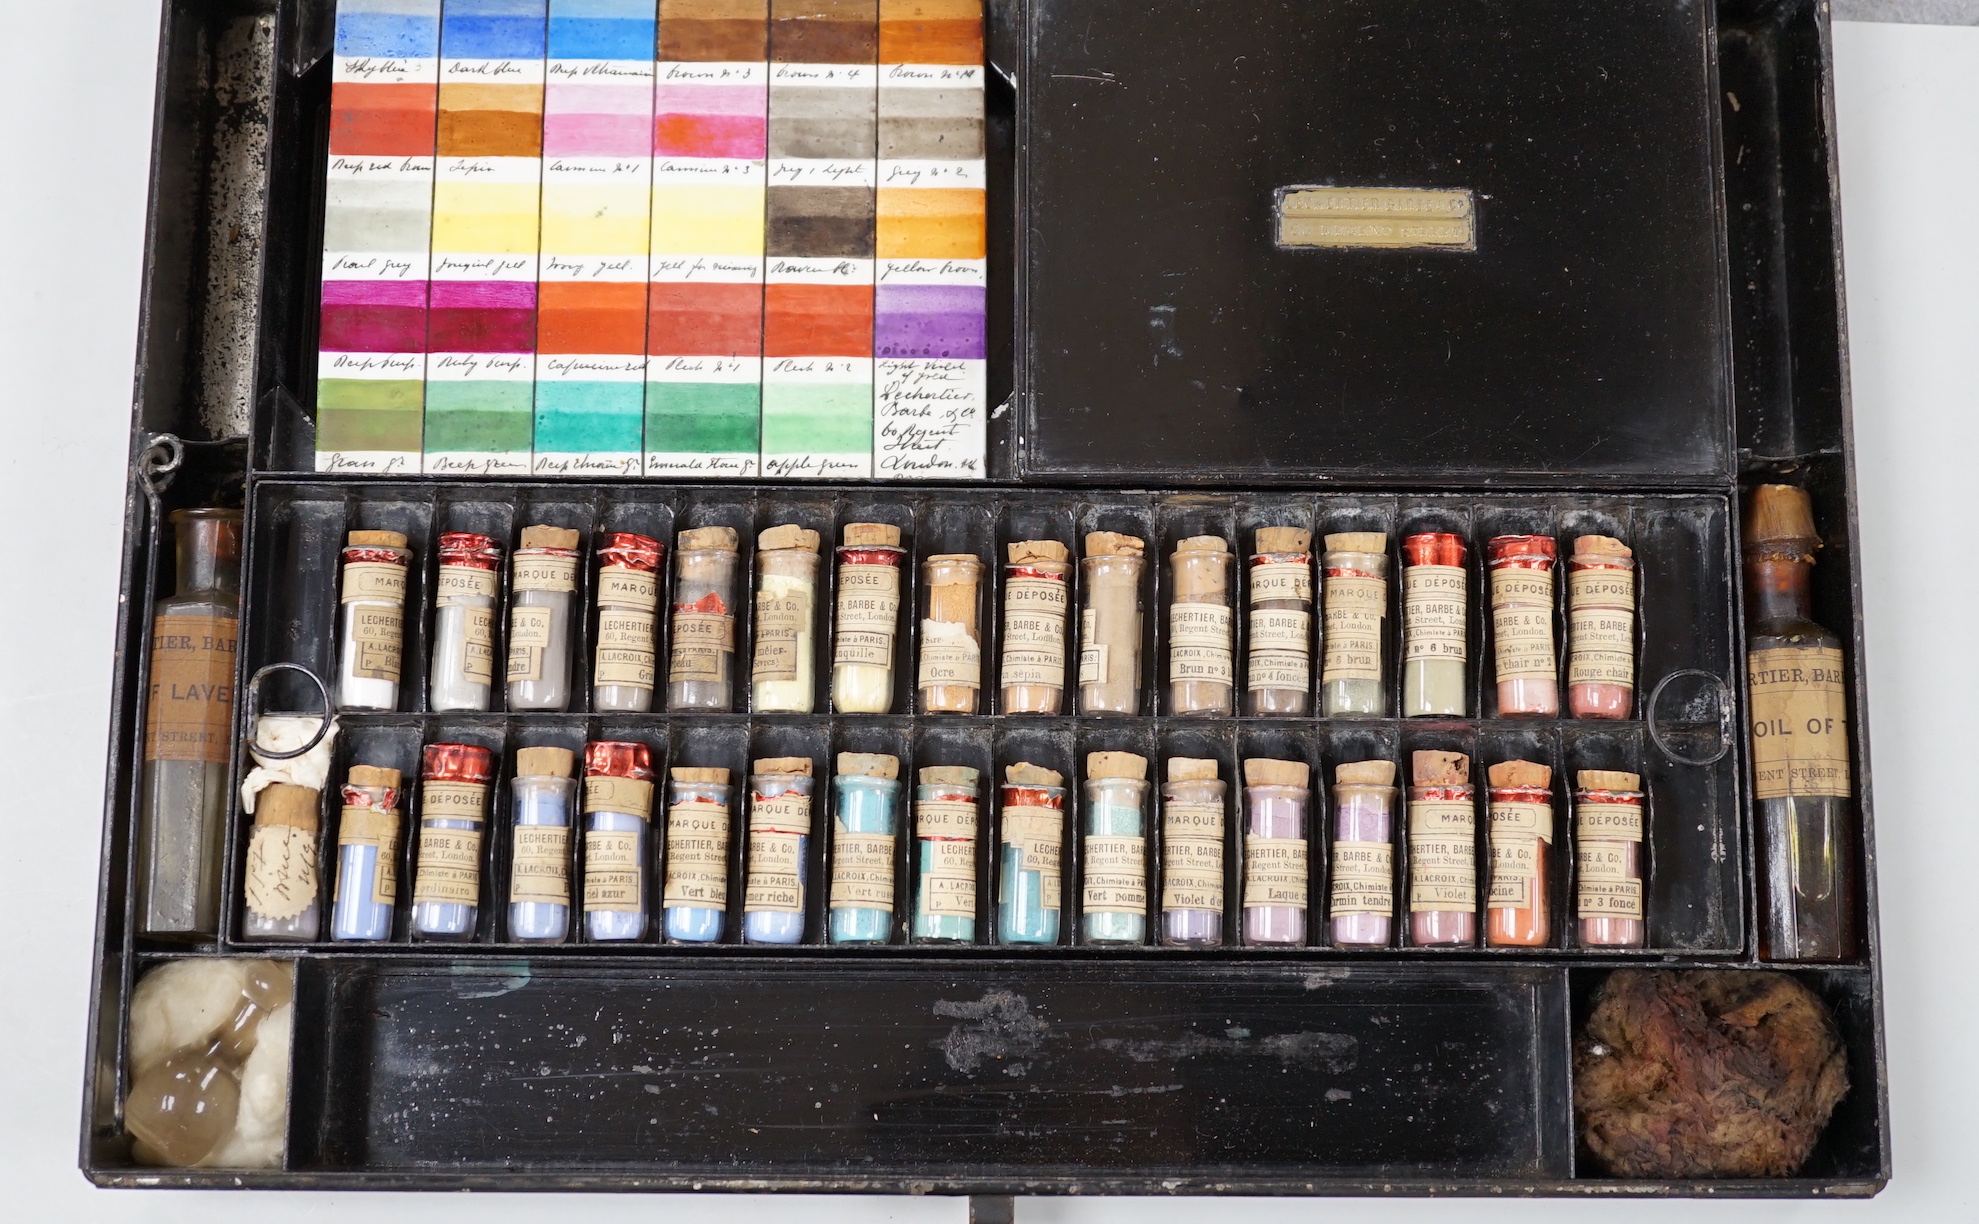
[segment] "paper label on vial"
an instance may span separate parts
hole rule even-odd
[[[349,648],[352,652],[352,674],[361,678],[387,681],[396,684],[400,678],[403,632],[403,609],[396,605],[361,603],[354,606],[351,616]]]
[[[727,671],[727,656],[734,651],[734,618],[728,614],[676,612],[674,616],[668,682],[674,684],[691,682],[718,683],[725,678]]]
[[[978,833],[978,804],[971,802],[948,800],[920,800],[915,804],[917,836],[925,838],[974,839]]]
[[[462,675],[467,682],[482,685],[492,685],[494,675],[494,610],[490,607],[470,607],[465,609],[463,640]]]
[[[1386,842],[1335,841],[1332,850],[1331,911],[1333,916],[1364,914],[1393,917],[1393,847]]]
[[[1387,584],[1384,579],[1355,576],[1328,576],[1324,585],[1324,658],[1321,678],[1326,682],[1341,680],[1381,680],[1381,634],[1387,606]]]
[[[435,589],[435,607],[444,607],[460,605],[474,607],[482,600],[491,600],[496,596],[498,580],[495,571],[475,566],[457,565],[442,565],[438,568]]]
[[[900,570],[893,565],[847,564],[838,567],[837,616],[834,664],[892,668],[900,598]]]
[[[397,861],[400,821],[396,811],[382,811],[374,807],[345,805],[342,809],[339,823],[338,846],[369,846],[377,849],[372,896],[373,903],[388,906],[395,905],[397,900]]]
[[[487,789],[486,784],[451,781],[421,781],[421,819],[438,819],[479,821],[484,818]]]
[[[642,914],[644,908],[640,848],[644,833],[643,829],[614,831],[592,830],[585,833],[584,911]]]
[[[658,575],[653,572],[622,566],[601,566],[598,575],[597,602],[600,608],[613,608],[653,614],[657,611],[659,591]]]
[[[1067,606],[1067,583],[1057,578],[1014,577],[1005,582],[1005,617],[1001,679],[1002,686],[1060,687],[1064,684]]]
[[[1308,908],[1308,841],[1302,838],[1276,838],[1249,836],[1244,841],[1244,884],[1243,903],[1246,908],[1263,907]]]
[[[668,814],[666,853],[667,859],[663,904],[668,907],[725,909],[727,903],[729,812],[724,804],[692,801],[671,805]]]
[[[979,688],[981,681],[981,646],[958,624],[924,620],[917,682],[919,688],[942,687]]]
[[[922,876],[921,911],[927,915],[975,918],[977,904],[974,841],[929,840],[923,843],[928,856],[929,870]]]
[[[1247,685],[1249,690],[1284,689],[1304,691],[1311,687],[1310,647],[1311,614],[1303,610],[1253,610],[1250,615],[1249,654]]]
[[[147,761],[191,761],[225,764],[229,757],[239,621],[233,618],[163,614],[154,618],[145,753]]]
[[[1000,842],[1018,850],[1018,871],[1038,871],[1041,877],[1042,905],[1047,910],[1061,909],[1063,813],[1051,809],[1013,806],[1002,809]]]
[[[1424,800],[1408,804],[1411,869],[1410,912],[1473,912],[1476,907],[1475,812],[1470,801]]]
[[[1628,688],[1634,687],[1633,655],[1635,643],[1634,572],[1608,566],[1573,571],[1568,576],[1569,640],[1568,684],[1605,684]]]
[[[646,819],[650,816],[654,784],[649,780],[602,775],[584,777],[582,812],[606,812],[624,814]]]
[[[799,679],[799,638],[809,630],[813,620],[813,586],[804,583],[776,595],[759,593],[756,609],[756,627],[755,650],[751,676],[753,683],[793,682]]]
[[[1228,684],[1233,682],[1234,674],[1232,655],[1232,610],[1221,604],[1176,602],[1170,606],[1169,645],[1170,682],[1203,681]]]
[[[1553,816],[1551,805],[1525,802],[1492,802],[1489,806],[1489,850],[1491,870],[1487,902],[1489,908],[1527,909],[1535,905],[1539,890],[1542,861],[1541,843],[1552,844]]]
[[[1576,837],[1581,840],[1598,840],[1639,842],[1643,840],[1643,811],[1640,804],[1600,803],[1583,802],[1576,805]]]
[[[1181,909],[1222,911],[1224,896],[1223,858],[1225,813],[1221,803],[1168,802],[1163,807],[1163,852],[1164,860],[1162,904],[1164,911]]]
[[[408,567],[402,564],[379,562],[349,562],[344,565],[341,586],[341,601],[347,603],[359,600],[387,602],[402,605],[405,599]]]
[[[246,866],[245,897],[247,912],[257,917],[282,920],[297,918],[317,900],[318,876],[315,832],[286,825],[257,825],[252,832]]]
[[[597,685],[618,685],[650,690],[655,684],[655,634],[657,617],[654,611],[612,607],[599,609],[597,648],[593,682]]]
[[[569,827],[562,825],[516,825],[513,830],[513,851],[510,872],[510,902],[515,903],[537,903],[569,905]]]
[[[748,837],[747,849],[749,865],[744,904],[745,912],[801,914],[804,908],[801,853],[803,837],[797,834],[755,828],[755,817],[752,809],[752,827]]]
[[[1492,620],[1497,680],[1555,680],[1553,571],[1503,567],[1492,572]]]
[[[1308,561],[1292,562],[1270,562],[1255,564],[1251,567],[1249,587],[1252,604],[1270,601],[1297,600],[1308,605],[1312,602],[1312,567]]]
[[[774,831],[788,834],[809,836],[812,824],[810,796],[788,792],[771,797],[753,797],[750,809],[749,826],[752,831]]]
[[[575,592],[577,557],[545,554],[517,554],[514,558],[511,591]]]
[[[1633,853],[1626,843],[1603,841],[1580,842],[1576,849],[1577,883],[1577,911],[1580,917],[1616,917],[1640,920],[1644,917],[1642,881],[1630,874],[1629,861]]]
[[[1489,805],[1489,825],[1491,838],[1527,836],[1551,844],[1554,826],[1552,805],[1546,803],[1526,802],[1494,802]]]
[[[1571,571],[1569,578],[1568,605],[1570,610],[1585,607],[1595,607],[1633,611],[1635,604],[1635,575],[1633,570],[1606,566]]]
[[[1847,675],[1841,650],[1832,647],[1786,648],[1754,650],[1748,658],[1755,799],[1764,800],[1793,796],[1847,797],[1851,793],[1846,718]]]
[[[1404,569],[1404,659],[1467,659],[1467,574],[1461,566],[1417,565]]]
[[[1078,682],[1081,686],[1106,683],[1109,673],[1109,646],[1096,642],[1096,611],[1091,608],[1081,610],[1081,628]]]
[[[415,904],[459,904],[473,907],[479,904],[481,828],[457,829],[422,827],[419,833],[414,893]]]
[[[1083,910],[1090,913],[1146,914],[1147,904],[1145,838],[1140,836],[1088,836],[1084,843]]]
[[[894,906],[894,836],[889,834],[855,833],[839,830],[834,835],[830,904],[832,908],[892,910]]]
[[[544,607],[512,605],[506,676],[507,682],[536,681],[543,679],[544,661],[551,639],[554,615],[551,609]]]

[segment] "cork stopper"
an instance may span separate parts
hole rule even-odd
[[[384,547],[402,549],[407,548],[408,538],[397,531],[353,531],[348,534],[346,547]]]
[[[1596,535],[1584,535],[1575,538],[1575,551],[1580,554],[1626,558],[1632,556],[1631,549],[1619,540],[1611,537]]]
[[[729,782],[730,771],[726,768],[712,767],[674,767],[669,772],[672,780],[681,783],[709,783],[726,786]]]
[[[901,539],[900,527],[882,523],[848,523],[843,530],[843,545],[847,547],[899,547]]]
[[[1390,786],[1394,784],[1397,770],[1393,761],[1370,760],[1342,764],[1336,767],[1335,780],[1338,785],[1359,785]]]
[[[1175,550],[1177,554],[1190,553],[1217,553],[1229,551],[1227,542],[1223,537],[1213,536],[1186,537],[1178,542]]]
[[[577,548],[580,536],[578,531],[544,525],[524,527],[521,533],[519,547],[523,549],[550,549],[573,550]]]
[[[1640,777],[1636,774],[1618,771],[1582,770],[1576,775],[1580,789],[1634,792],[1640,790]]]
[[[1264,758],[1249,758],[1242,763],[1247,786],[1283,786],[1304,788],[1308,785],[1311,767],[1301,762]]]
[[[842,775],[861,775],[896,780],[899,776],[899,759],[893,755],[847,752],[842,752],[837,759],[837,772]]]
[[[1166,777],[1169,782],[1191,780],[1217,780],[1219,763],[1216,759],[1172,757],[1166,761]]]
[[[264,826],[285,825],[312,832],[319,827],[319,790],[283,783],[273,783],[257,795],[254,824]]]
[[[1144,554],[1145,542],[1137,537],[1111,532],[1091,532],[1085,536],[1085,554],[1089,557],[1124,555],[1138,556]]]
[[[570,750],[551,746],[519,748],[516,753],[516,772],[518,777],[549,777],[568,778],[573,776],[575,765],[575,753]]]
[[[1062,775],[1055,771],[1033,764],[1022,762],[1005,767],[1005,781],[1007,785],[1028,786],[1045,786],[1054,787],[1061,786],[1063,781]]]
[[[1008,560],[1012,564],[1024,565],[1040,563],[1064,563],[1069,559],[1070,551],[1066,544],[1053,540],[1034,540],[1009,543],[1006,547]]]
[[[1387,535],[1381,532],[1349,532],[1330,534],[1323,538],[1327,551],[1385,554],[1387,547]]]
[[[707,527],[686,530],[679,533],[676,548],[681,551],[696,550],[712,550],[733,552],[738,550],[739,536],[735,529],[728,527]]]
[[[811,776],[813,771],[813,761],[807,757],[778,757],[756,759],[752,764],[752,774],[791,774]]]
[[[1491,765],[1487,770],[1489,785],[1496,788],[1545,788],[1550,786],[1552,771],[1548,766],[1522,760],[1515,760]]]
[[[1818,548],[1819,536],[1815,526],[1811,498],[1805,489],[1793,485],[1767,484],[1755,487],[1747,503],[1742,535],[1747,547],[1768,543],[1795,542]]]
[[[920,784],[976,788],[980,778],[980,772],[974,768],[962,766],[930,766],[920,770],[918,775]]]
[[[794,524],[782,524],[765,530],[758,535],[757,545],[758,551],[800,550],[815,553],[819,551],[821,543],[820,533]],[[682,538],[684,542],[686,538],[687,533]]]
[[[1309,550],[1313,533],[1306,529],[1289,527],[1260,527],[1255,534],[1256,553],[1302,553]]]
[[[1148,761],[1143,757],[1132,753],[1109,751],[1088,753],[1086,764],[1086,774],[1089,779],[1112,778],[1146,780]]]
[[[1419,786],[1459,786],[1468,784],[1470,777],[1470,760],[1465,754],[1439,751],[1417,751],[1412,754],[1412,770],[1413,784]]]
[[[383,787],[397,789],[402,785],[402,772],[394,768],[365,765],[352,765],[347,774],[347,785],[362,787]]]

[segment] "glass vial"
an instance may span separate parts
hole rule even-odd
[[[1049,945],[1058,941],[1063,888],[1062,865],[1065,790],[1061,773],[1029,763],[1008,765],[1000,792],[1000,832],[998,870],[997,933],[999,943],[1015,945]]]
[[[1335,772],[1330,908],[1332,943],[1342,947],[1386,947],[1390,944],[1394,906],[1393,845],[1396,767],[1392,761],[1371,760],[1338,765]]]
[[[640,941],[647,935],[650,825],[654,772],[648,747],[641,742],[593,741],[585,746],[583,800],[585,829],[584,850],[584,904],[586,938],[592,942]],[[726,836],[722,848],[724,886],[725,882]]]
[[[1000,683],[1003,713],[1056,714],[1063,710],[1065,684],[1070,550],[1057,540],[1019,541],[1006,545],[1007,562],[1004,571],[1004,620]]]
[[[1488,542],[1498,712],[1500,717],[1557,717],[1559,713],[1557,663],[1554,640],[1556,543],[1548,536],[1498,536]]]
[[[1142,624],[1141,579],[1144,563],[1144,540],[1112,532],[1093,532],[1085,537],[1086,554],[1081,563],[1082,589],[1079,673],[1080,713],[1104,715],[1139,715],[1140,709]]]
[[[732,671],[735,647],[735,617],[739,572],[738,533],[729,527],[707,527],[680,532],[676,544],[668,686],[668,708],[673,711],[727,712],[733,709]]]
[[[1416,751],[1412,757],[1412,785],[1409,790],[1408,819],[1410,862],[1410,946],[1474,946],[1477,901],[1475,793],[1470,780],[1470,760],[1465,754],[1437,751]]]
[[[940,554],[926,558],[921,569],[926,601],[921,627],[920,654],[917,682],[921,712],[973,714],[978,711],[982,666],[978,612],[983,564],[973,554]]]
[[[912,935],[917,942],[966,943],[975,939],[977,904],[977,849],[979,834],[980,772],[972,767],[932,766],[919,770],[916,796],[917,876]]]
[[[812,830],[813,762],[805,757],[756,759],[751,773],[743,940],[750,943],[792,945],[803,941],[808,895],[809,844]],[[814,564],[818,554],[810,552]]]
[[[1553,836],[1552,771],[1548,766],[1517,759],[1488,767],[1488,845],[1490,870],[1487,897],[1486,943],[1494,947],[1545,947],[1551,942],[1550,867]]]
[[[576,601],[579,532],[574,530],[538,525],[524,528],[512,558],[507,669],[507,704],[510,711],[561,711],[569,708],[573,609]]]
[[[401,837],[400,788],[403,780],[398,769],[356,764],[349,769],[341,794],[335,900],[332,911],[331,938],[338,941],[382,941],[390,938],[398,893],[398,872]]]
[[[833,705],[839,713],[889,713],[892,708],[894,685],[894,658],[902,590],[901,568],[905,553],[900,547],[901,529],[881,523],[850,523],[843,530],[843,546],[838,548],[836,618],[833,663]]]
[[[487,748],[457,743],[434,743],[424,748],[420,794],[420,831],[417,848],[411,928],[414,938],[451,941],[470,940],[475,932],[481,888],[482,839],[494,759]]]
[[[528,943],[560,943],[569,937],[571,904],[571,826],[576,789],[574,752],[558,747],[529,747],[516,750],[516,774],[511,783],[511,814],[512,836],[508,906],[508,936],[512,941]]]
[[[1224,854],[1226,784],[1218,779],[1217,760],[1173,757],[1166,762],[1166,781],[1163,787],[1163,831],[1162,943],[1169,946],[1209,947],[1222,944],[1225,885]]]
[[[1578,941],[1582,947],[1640,948],[1645,945],[1644,848],[1645,821],[1639,775],[1617,771],[1582,770],[1576,776],[1575,817]]]
[[[757,537],[754,654],[752,665],[752,709],[759,713],[813,713],[816,704],[815,647],[821,536],[815,531],[788,524],[768,528]]]
[[[1328,717],[1378,717],[1388,712],[1384,686],[1384,634],[1388,597],[1387,535],[1379,532],[1334,533],[1325,537],[1324,572],[1324,647],[1321,682],[1322,714]]]
[[[1082,911],[1082,937],[1089,944],[1141,944],[1147,939],[1147,839],[1148,759],[1126,752],[1093,752],[1086,758]]]
[[[1426,532],[1406,536],[1402,542],[1404,655],[1402,707],[1403,717],[1463,717],[1468,713],[1467,662],[1468,647],[1467,548],[1462,538],[1454,533]]]
[[[396,711],[402,663],[404,608],[410,552],[406,549],[407,536],[393,531],[351,531],[342,554],[340,648],[336,689],[337,701],[341,709]]]
[[[320,938],[321,916],[318,840],[320,825],[320,792],[313,788],[274,782],[254,796],[254,816],[244,871],[243,937],[252,941],[312,942]]]
[[[1628,546],[1611,537],[1587,535],[1577,537],[1568,564],[1568,705],[1572,718],[1627,719],[1631,713],[1635,681],[1635,562]]]
[[[1169,710],[1172,714],[1195,716],[1234,715],[1234,627],[1230,588],[1231,554],[1223,537],[1204,536],[1181,539],[1171,559],[1171,590],[1168,631]]]
[[[241,513],[235,510],[182,509],[169,516],[176,536],[177,593],[156,603],[153,623],[138,827],[137,904],[139,933],[154,938],[195,938],[217,934],[221,838],[229,797],[228,768],[232,733],[237,652]]]
[[[436,712],[489,710],[491,704],[495,663],[495,619],[503,548],[491,537],[466,532],[447,532],[439,537],[433,639],[429,684],[429,706]]]
[[[597,546],[596,600],[598,612],[592,696],[593,710],[600,712],[648,712],[653,708],[660,573],[664,544],[652,538],[631,532],[604,533]]]
[[[714,943],[722,939],[728,895],[728,854],[730,827],[730,771],[725,768],[677,767],[670,770],[665,876],[663,899],[666,939],[676,943]]]
[[[1310,530],[1287,527],[1263,527],[1255,532],[1255,552],[1249,559],[1248,648],[1246,713],[1255,716],[1302,716],[1310,712],[1312,685],[1312,630],[1313,586]]]
[[[1243,940],[1246,946],[1297,946],[1305,944],[1308,932],[1310,767],[1301,762],[1256,758],[1244,761],[1246,823],[1244,843]]]
[[[842,753],[837,757],[831,872],[829,933],[832,943],[872,944],[889,942],[892,934],[895,890],[894,851],[898,829],[901,788],[898,758],[885,754]]]
[[[1753,492],[1744,521],[1748,670],[1755,811],[1762,861],[1761,956],[1777,961],[1849,959],[1855,952],[1854,850],[1846,695],[1849,677],[1839,638],[1812,620],[1811,579],[1815,552],[1820,546],[1808,493],[1792,485],[1761,485]]]

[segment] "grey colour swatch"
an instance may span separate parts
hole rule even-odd
[[[1979,25],[1979,0],[1832,0],[1831,14],[1834,20],[1851,21],[1951,25]]]

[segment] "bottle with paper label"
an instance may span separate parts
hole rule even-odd
[[[1222,944],[1225,896],[1226,806],[1227,784],[1218,778],[1219,762],[1212,758],[1171,757],[1165,762],[1166,780],[1162,788],[1162,942],[1169,947],[1210,947]]]
[[[494,773],[493,753],[486,747],[459,743],[433,743],[424,747],[419,798],[420,827],[416,844],[411,931],[415,939],[463,942],[474,937],[478,922],[489,786]]]
[[[895,665],[905,555],[900,527],[882,523],[849,523],[843,528],[843,545],[837,549],[837,583],[832,692],[833,708],[840,713],[888,713],[893,709]]]
[[[376,942],[390,938],[398,897],[398,864],[402,843],[401,772],[394,768],[358,764],[350,766],[341,794],[342,805],[338,821],[335,894],[331,926],[332,940]]]
[[[1255,534],[1256,552],[1248,559],[1248,644],[1246,674],[1246,713],[1256,716],[1302,716],[1311,710],[1314,589],[1310,530],[1291,527],[1259,527]]]
[[[1490,872],[1487,896],[1486,942],[1491,947],[1544,947],[1551,943],[1551,868],[1554,825],[1550,767],[1530,761],[1516,760],[1492,764],[1488,769],[1488,847]]]
[[[983,670],[979,608],[983,562],[974,554],[937,554],[922,562],[924,614],[921,620],[920,654],[917,684],[921,712],[971,714],[978,712]]]
[[[1231,554],[1223,537],[1203,536],[1180,539],[1171,560],[1171,601],[1168,620],[1168,713],[1186,716],[1227,716],[1234,713],[1234,621],[1230,586]]]
[[[255,794],[253,822],[244,869],[243,938],[256,941],[312,942],[319,938],[321,923],[321,874],[319,868],[320,793],[318,789],[276,782]]]
[[[1510,718],[1554,718],[1559,714],[1555,612],[1556,542],[1548,535],[1502,535],[1487,541],[1490,605],[1498,716]]]
[[[976,937],[978,848],[980,841],[980,770],[964,766],[929,766],[919,770],[915,809],[917,847],[913,937],[917,943],[968,943]]]
[[[667,680],[667,704],[670,711],[726,712],[733,709],[733,661],[736,648],[735,611],[737,602],[740,536],[731,527],[704,527],[680,532],[675,551],[675,583],[671,619],[671,640]]]
[[[1063,709],[1067,666],[1070,549],[1056,540],[1031,540],[1007,544],[1003,586],[1004,612],[1000,682],[1003,714],[1057,714]]]
[[[816,705],[816,630],[820,561],[821,533],[793,524],[781,524],[762,531],[757,539],[754,652],[751,674],[751,709],[758,713],[812,713]]]
[[[585,746],[583,793],[584,827],[584,887],[585,935],[591,942],[626,942],[644,939],[648,928],[649,851],[654,771],[648,746],[632,741],[592,741]]]
[[[1642,947],[1645,943],[1645,824],[1640,775],[1616,771],[1583,770],[1578,772],[1575,799],[1575,825],[1578,937],[1582,947]]]
[[[1246,946],[1300,946],[1306,943],[1308,927],[1309,869],[1308,817],[1311,795],[1309,787],[1310,767],[1302,762],[1265,758],[1251,758],[1244,760],[1244,800],[1246,815],[1244,830],[1243,941]]]
[[[592,689],[592,709],[602,712],[646,712],[652,710],[656,680],[656,644],[664,543],[633,532],[610,532],[601,536],[596,549],[597,565],[594,588],[597,613]]]
[[[569,707],[573,613],[577,606],[578,530],[539,525],[524,528],[512,558],[506,679],[508,708],[512,711],[562,711]]]
[[[336,687],[336,702],[341,709],[396,711],[402,668],[404,618],[410,554],[405,535],[396,531],[366,530],[350,532],[342,555],[340,627],[340,649]]]
[[[1388,712],[1385,678],[1389,559],[1385,532],[1342,532],[1325,536],[1321,692],[1322,713],[1329,717],[1380,717]]]
[[[1597,535],[1578,536],[1568,563],[1568,708],[1574,718],[1627,719],[1633,709],[1635,679],[1636,596],[1635,563],[1631,548],[1616,538]]]
[[[1465,566],[1467,551],[1463,538],[1454,532],[1430,531],[1413,533],[1402,540],[1403,630],[1402,712],[1404,717],[1463,717],[1468,711],[1468,572]]]
[[[672,943],[702,944],[719,942],[724,932],[728,898],[731,799],[730,770],[719,767],[675,767],[670,770],[663,893],[665,936]]]
[[[1083,822],[1082,939],[1089,944],[1131,945],[1146,942],[1148,903],[1146,813],[1149,788],[1146,758],[1132,753],[1105,751],[1087,754],[1084,787],[1085,810]]]
[[[829,924],[829,937],[834,944],[877,944],[889,942],[894,929],[895,891],[895,850],[899,827],[901,787],[898,758],[891,755],[847,752],[838,754],[834,791]]]
[[[1063,890],[1064,798],[1063,774],[1025,761],[1007,767],[1000,791],[997,920],[997,942],[1014,945],[1044,945],[1058,942]]]
[[[1081,563],[1082,594],[1080,618],[1078,677],[1081,713],[1094,715],[1136,715],[1140,713],[1142,628],[1141,584],[1145,543],[1141,538],[1110,532],[1091,532],[1085,538],[1086,555]]]
[[[795,945],[803,940],[809,895],[809,850],[812,835],[813,761],[805,756],[756,759],[750,779],[743,936],[747,943]],[[816,561],[815,545],[809,556]]]
[[[435,582],[433,643],[429,671],[429,707],[436,712],[489,710],[492,700],[496,671],[495,624],[503,549],[493,537],[467,532],[445,532],[439,538],[436,548],[439,563]]]
[[[1427,750],[1412,753],[1412,783],[1408,797],[1410,947],[1470,947],[1475,945],[1477,896],[1475,791],[1470,779],[1470,758],[1462,753]]]
[[[1335,770],[1333,832],[1329,910],[1333,945],[1350,948],[1380,948],[1389,946],[1392,934],[1395,896],[1394,871],[1394,818],[1396,766],[1392,761],[1372,760],[1340,764]]]

